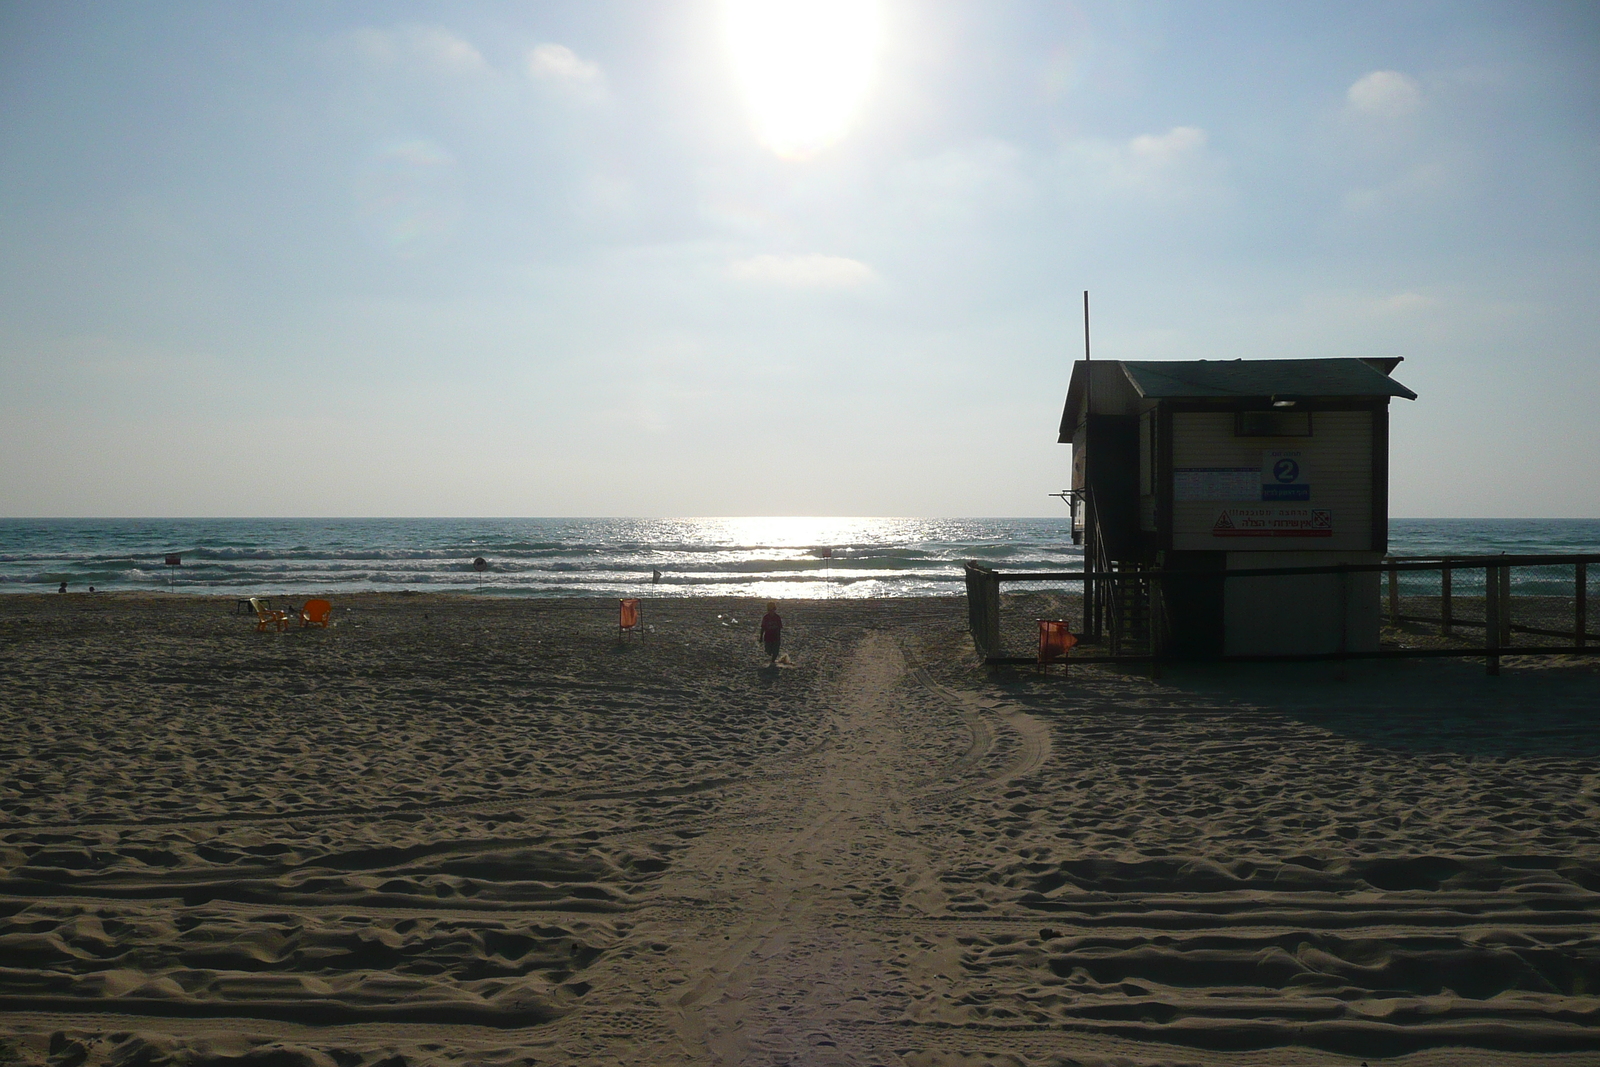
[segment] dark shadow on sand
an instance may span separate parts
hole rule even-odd
[[[1221,711],[1281,716],[1387,749],[1417,753],[1452,753],[1471,756],[1600,756],[1600,664],[1528,660],[1505,667],[1499,677],[1487,677],[1481,660],[1360,661],[1269,664],[1166,664],[1153,682],[1146,671],[1078,667],[1069,674],[1040,675],[1024,670],[997,672],[993,680],[1021,705],[1048,715],[1067,715],[1090,700],[1099,711],[1123,709],[1132,714],[1176,714]]]

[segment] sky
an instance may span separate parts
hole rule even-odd
[[[1057,515],[1071,455],[1055,438],[1071,364],[1083,352],[1082,291],[1091,291],[1095,357],[1144,360],[1404,355],[1395,376],[1420,396],[1392,406],[1391,515],[1600,517],[1600,7],[1592,4],[1362,3],[692,2],[121,4],[0,1],[0,516],[332,516]]]

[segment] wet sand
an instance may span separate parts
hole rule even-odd
[[[1153,678],[1107,669],[985,672],[970,652],[962,599],[786,603],[788,668],[765,669],[754,601],[646,600],[646,635],[618,644],[614,602],[390,594],[335,598],[334,629],[260,633],[223,598],[118,595],[0,596],[0,1062],[61,1065],[253,1064],[270,1067],[430,1064],[1359,1064],[1596,1063],[1600,1050],[1600,673],[1591,662],[1508,660],[1495,680],[1475,660],[1184,668]],[[1014,610],[1049,617],[1059,606],[1024,596]]]

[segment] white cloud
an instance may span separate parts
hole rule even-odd
[[[988,202],[998,200],[1013,200],[1026,195],[1027,187],[1022,172],[1026,160],[1015,146],[999,140],[988,140],[943,151],[935,156],[910,161],[901,168],[897,198],[912,194],[932,201],[966,201],[976,197]]]
[[[1153,167],[1171,167],[1192,158],[1206,147],[1207,137],[1204,130],[1194,126],[1180,126],[1160,135],[1147,134],[1133,138],[1128,147],[1128,153],[1131,159]]]
[[[1385,313],[1403,314],[1427,309],[1437,303],[1434,298],[1414,291],[1402,291],[1378,300],[1375,306],[1378,311]]]
[[[1465,163],[1453,167],[1440,159],[1413,164],[1388,181],[1381,184],[1356,188],[1345,193],[1341,201],[1347,214],[1366,215],[1396,209],[1410,210],[1429,206],[1436,207],[1459,198],[1464,181],[1463,177],[1469,170]]]
[[[358,53],[374,66],[399,66],[419,68],[435,73],[474,74],[488,71],[488,65],[479,51],[469,42],[441,27],[410,24],[387,30],[369,27],[356,30],[351,36]]]
[[[536,45],[529,53],[527,59],[527,71],[531,78],[581,86],[597,86],[603,78],[601,68],[595,63],[582,59],[570,49],[562,45],[551,43]]]
[[[1207,150],[1208,138],[1205,130],[1194,126],[1175,126],[1164,133],[1139,135],[1126,142],[1082,141],[1068,147],[1061,158],[1075,192],[1085,187],[1092,191],[1117,194],[1131,193],[1156,200],[1179,200],[1215,185],[1221,165]]]
[[[633,183],[624,178],[607,174],[594,174],[582,183],[580,200],[585,210],[594,217],[617,219],[633,215],[639,207],[639,195]]]
[[[1355,114],[1393,120],[1406,117],[1420,109],[1423,100],[1420,87],[1414,79],[1398,71],[1380,70],[1365,74],[1350,86],[1346,94],[1348,106]]]
[[[1461,310],[1454,301],[1444,299],[1433,293],[1408,289],[1394,292],[1375,292],[1368,290],[1325,290],[1308,293],[1303,299],[1302,310],[1313,323],[1325,324],[1335,319],[1347,324],[1352,321],[1378,321],[1386,323],[1382,328],[1389,329],[1396,318],[1430,320],[1442,314],[1446,316],[1460,314]]]
[[[997,216],[1010,215],[1027,209],[1036,199],[1036,182],[1029,168],[1035,163],[1009,142],[987,140],[948,149],[935,155],[903,162],[889,173],[890,207],[893,213],[914,227],[936,227],[945,234],[960,228],[987,228]]]
[[[812,253],[795,256],[763,254],[734,262],[729,271],[736,279],[793,288],[850,288],[869,284],[877,280],[877,275],[870,266],[854,259]]]

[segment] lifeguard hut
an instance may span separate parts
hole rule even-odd
[[[1380,604],[1376,571],[1222,578],[1227,571],[1378,563],[1387,550],[1389,401],[1417,395],[1390,377],[1401,357],[1170,362],[1085,360],[1075,363],[1060,429],[1059,442],[1071,444],[1075,537],[1085,545],[1085,570],[1117,577],[1085,583],[1086,628],[1091,638],[1107,635],[1115,646],[1145,645],[1161,656],[1284,655],[1368,651],[1378,647]],[[1154,569],[1166,576],[1157,581],[1144,576]]]

